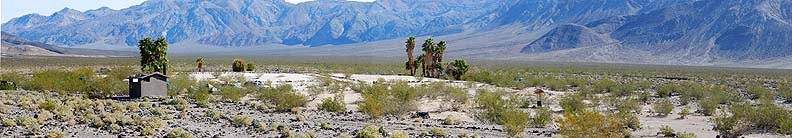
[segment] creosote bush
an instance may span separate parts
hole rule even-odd
[[[377,126],[372,125],[368,125],[370,126],[367,126],[363,129],[362,130],[358,130],[356,134],[355,132],[355,137],[358,138],[380,138],[382,135],[379,130]]]
[[[242,115],[235,115],[231,117],[232,124],[236,127],[244,127],[251,126],[253,123],[253,119],[248,116]]]
[[[177,128],[172,130],[164,137],[169,138],[192,138],[193,136],[193,134],[188,131],[185,130],[181,128]]]
[[[363,101],[357,104],[359,105],[361,111],[373,118],[378,118],[384,115],[402,115],[411,111],[415,111],[416,105],[419,95],[416,88],[410,86],[404,82],[388,83],[381,79],[378,84],[360,84],[352,88],[352,89],[361,93],[363,97]]]
[[[264,102],[267,102],[275,105],[275,109],[281,111],[287,111],[297,107],[301,107],[305,105],[308,101],[304,95],[298,93],[293,90],[292,86],[287,84],[288,85],[283,85],[271,88],[265,88],[260,91],[259,92],[258,98]]]
[[[336,94],[334,97],[323,99],[321,104],[317,107],[321,110],[332,112],[344,112],[346,109],[346,105],[344,102],[344,95],[342,94]]]
[[[666,99],[661,99],[663,100],[656,101],[653,105],[653,111],[659,115],[661,116],[665,116],[669,114],[670,114],[674,107],[674,106],[670,101]]]
[[[576,113],[564,113],[565,118],[559,120],[560,128],[560,134],[566,137],[623,137],[626,133],[624,127],[616,120],[608,118],[603,115],[599,113],[588,111],[581,111]]]

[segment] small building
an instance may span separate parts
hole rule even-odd
[[[156,72],[154,73],[142,74],[138,74],[128,77],[129,89],[129,94],[130,98],[153,97],[167,97],[167,79],[168,77],[160,73]]]

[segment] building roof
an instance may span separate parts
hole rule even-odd
[[[152,72],[154,73],[150,73],[136,74],[128,77],[131,78],[146,78],[154,76],[160,76],[162,77],[167,78],[169,77],[158,72]]]

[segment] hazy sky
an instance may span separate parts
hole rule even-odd
[[[47,16],[64,8],[67,7],[81,11],[85,11],[91,9],[96,9],[105,6],[115,10],[125,8],[142,3],[144,0],[1,0],[0,5],[1,20],[4,23],[13,18],[32,13],[36,13]],[[286,0],[287,2],[296,3],[308,1],[313,1],[311,0]],[[349,0],[352,1],[375,1],[373,0]]]

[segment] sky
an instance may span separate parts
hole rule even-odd
[[[104,7],[108,7],[115,10],[126,8],[134,5],[138,5],[146,0],[2,0],[0,3],[0,17],[3,24],[13,18],[22,16],[33,13],[37,13],[43,15],[48,16],[66,7],[82,11]],[[298,3],[313,0],[286,0],[287,2],[294,3]],[[349,0],[352,1],[375,1],[373,0]]]

